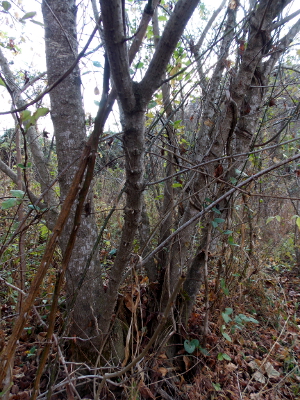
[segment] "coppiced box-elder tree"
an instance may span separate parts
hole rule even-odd
[[[18,340],[48,268],[52,265],[54,251],[58,245],[62,252],[56,291],[48,321],[48,342],[40,365],[36,388],[50,349],[59,294],[65,281],[68,333],[75,358],[93,363],[112,350],[110,335],[115,328],[117,300],[129,267],[133,267],[149,278],[149,312],[160,318],[150,318],[144,334],[148,339],[146,349],[120,372],[106,376],[112,379],[134,366],[160,338],[163,343],[175,335],[179,324],[186,325],[201,284],[207,274],[208,249],[215,246],[215,236],[220,234],[220,224],[231,219],[231,203],[236,195],[254,180],[270,171],[298,158],[297,154],[252,176],[243,175],[248,155],[266,144],[260,135],[266,111],[271,105],[270,89],[274,83],[274,70],[278,74],[282,60],[300,29],[299,10],[289,15],[285,12],[291,0],[270,0],[250,1],[243,4],[235,0],[223,1],[208,21],[199,17],[204,7],[198,0],[180,0],[167,3],[154,0],[143,1],[138,27],[133,29],[129,4],[123,0],[103,0],[91,2],[96,27],[83,49],[78,53],[76,12],[77,6],[74,0],[42,0],[45,35],[45,49],[47,65],[47,87],[28,104],[23,94],[37,81],[33,78],[20,89],[4,51],[0,48],[1,83],[12,99],[12,111],[3,110],[2,114],[10,112],[15,116],[16,129],[22,133],[27,158],[29,150],[37,172],[36,177],[41,189],[41,198],[32,192],[26,175],[26,157],[22,175],[17,174],[1,160],[0,167],[23,191],[33,205],[43,211],[42,215],[52,233],[39,266],[29,288],[22,287],[25,291],[12,332],[0,355],[0,380],[3,389],[10,379],[10,368]],[[115,259],[104,282],[99,257],[105,224],[97,227],[94,211],[92,182],[99,141],[104,140],[104,125],[117,99],[122,130],[121,136],[126,178],[121,194],[124,201],[124,219]],[[79,61],[85,58],[93,37],[98,37],[101,45],[98,50],[104,64],[102,93],[92,133],[88,136],[82,99]],[[36,123],[38,117],[48,112],[45,108],[38,108],[39,113],[31,115],[27,108],[40,102],[47,92],[50,97],[50,113],[54,129],[59,195],[59,203],[53,190],[48,161],[39,145]],[[148,208],[151,190],[159,192],[157,199],[160,225],[150,226]],[[29,212],[27,223],[24,215],[14,235],[15,241],[32,216]],[[288,119],[274,135],[276,140],[288,125]],[[136,239],[140,245],[133,262],[133,247]],[[4,12],[10,13],[9,2],[3,2]],[[167,339],[162,333],[167,331],[171,333]],[[141,2],[134,2],[138,10]]]

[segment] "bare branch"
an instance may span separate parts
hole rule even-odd
[[[152,59],[143,79],[142,80],[139,85],[139,92],[143,94],[143,96],[148,103],[153,93],[161,84],[162,75],[166,68],[172,54],[183,32],[188,21],[199,2],[199,0],[179,0],[176,5],[172,14],[166,25],[158,44]]]

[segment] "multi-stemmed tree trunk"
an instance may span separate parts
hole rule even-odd
[[[77,338],[78,346],[83,349],[91,348],[95,355],[109,333],[120,284],[127,264],[130,257],[134,239],[139,225],[144,191],[145,116],[147,105],[156,89],[160,86],[163,75],[171,56],[188,20],[199,1],[179,0],[159,42],[151,63],[141,83],[134,82],[130,76],[129,66],[141,40],[138,34],[129,52],[125,34],[125,18],[122,2],[118,0],[108,2],[101,2],[101,7],[105,45],[110,67],[114,89],[117,94],[121,110],[121,120],[124,134],[123,143],[125,158],[126,180],[125,188],[126,200],[123,231],[115,262],[111,269],[108,284],[105,288],[102,281],[101,270],[93,259],[86,272],[87,261],[96,240],[96,228],[92,213],[83,216],[66,276],[67,296],[67,306],[72,313],[70,334]],[[81,84],[79,70],[76,66],[65,79],[50,92],[51,106],[51,117],[53,122],[57,153],[60,194],[61,202],[68,195],[78,164],[78,159],[86,140],[85,129],[85,122],[80,89]],[[45,25],[45,35],[48,82],[51,86],[71,66],[78,55],[76,35],[76,7],[74,1],[65,1],[61,2],[43,1],[42,6]],[[74,209],[71,213],[59,241],[64,254],[68,251],[69,236],[73,229]],[[154,2],[149,1],[145,9],[141,25],[141,32],[145,34],[146,21],[152,15]],[[85,202],[93,205],[90,192]],[[79,287],[84,273],[84,285]]]
[[[171,56],[188,20],[199,2],[197,0],[189,1],[182,0],[178,1],[161,37],[149,66],[141,82],[134,82],[130,76],[127,46],[124,35],[124,16],[122,12],[122,3],[116,0],[109,2],[104,1],[100,1],[102,12],[104,35],[113,81],[117,91],[121,110],[121,119],[123,131],[123,142],[125,158],[126,180],[126,201],[123,231],[116,259],[111,270],[109,281],[105,296],[106,303],[102,303],[99,322],[104,334],[108,333],[115,304],[119,285],[131,252],[132,247],[139,223],[143,204],[142,200],[143,192],[145,188],[144,175],[145,131],[145,117],[147,105],[155,91],[161,84],[163,75]]]
[[[217,61],[210,79],[203,80],[203,67],[201,60],[204,40],[202,36],[196,46],[190,45],[195,54],[203,95],[200,124],[197,129],[192,164],[208,163],[200,168],[191,170],[183,194],[184,212],[179,223],[179,228],[185,226],[176,236],[171,232],[178,227],[169,225],[176,222],[171,210],[166,225],[160,229],[161,256],[159,268],[164,271],[160,290],[161,298],[156,299],[163,313],[182,272],[186,272],[184,304],[187,318],[203,278],[204,253],[209,245],[212,215],[203,216],[201,236],[198,249],[192,247],[191,239],[195,232],[198,214],[204,210],[205,199],[215,200],[226,191],[226,183],[240,163],[235,157],[236,152],[247,152],[254,143],[256,128],[264,106],[266,90],[274,66],[300,29],[300,21],[293,25],[283,38],[277,39],[277,31],[286,20],[281,21],[282,11],[291,1],[261,0],[251,5],[240,33],[236,25],[238,3],[230,0],[226,15],[226,21],[216,44]],[[70,334],[77,337],[77,344],[82,349],[97,353],[110,333],[119,289],[130,257],[144,207],[143,194],[146,187],[145,178],[145,117],[148,104],[156,90],[163,84],[164,74],[171,57],[188,21],[198,4],[199,0],[178,0],[156,46],[154,54],[144,75],[140,82],[135,82],[130,75],[130,64],[141,40],[140,33],[145,34],[145,27],[137,32],[129,52],[124,2],[120,0],[100,0],[101,14],[101,34],[110,68],[112,92],[110,96],[102,95],[101,107],[107,107],[117,93],[122,125],[126,176],[125,191],[126,201],[122,233],[116,257],[109,274],[107,285],[103,285],[100,266],[94,257],[87,269],[87,261],[98,235],[93,213],[87,212],[83,216],[66,276],[67,306],[72,313]],[[60,201],[66,198],[79,165],[78,161],[86,140],[84,109],[82,105],[80,72],[78,66],[50,92],[51,112],[56,142],[60,193]],[[76,59],[78,52],[76,34],[76,6],[74,0],[47,0],[42,3],[44,19],[48,81],[49,85],[56,81]],[[67,223],[59,240],[63,254],[68,251],[69,236],[73,228],[74,212],[78,201],[75,201]],[[33,158],[41,167],[40,181],[47,185],[46,164],[38,150],[34,148],[35,133],[31,132]],[[165,185],[164,213],[168,212],[168,204],[174,206],[172,184],[170,179]],[[143,16],[148,22],[158,2],[148,0]],[[164,95],[167,119],[172,119],[168,103],[169,94],[164,89]],[[235,45],[237,54],[234,66],[228,61],[229,55]],[[173,156],[169,155],[167,173],[171,175],[174,171],[172,165]],[[220,212],[225,213],[231,202],[229,197],[225,203],[220,205]],[[216,164],[212,160],[224,158],[220,162],[223,171],[216,174]],[[91,191],[85,200],[89,210],[93,210]],[[166,127],[170,130],[169,141],[172,145],[171,126]],[[56,201],[50,195],[48,202]],[[158,273],[151,273],[154,280]],[[80,284],[84,275],[84,285]]]
[[[200,124],[197,134],[193,159],[195,164],[207,163],[200,173],[192,172],[188,189],[188,195],[190,199],[186,202],[185,211],[180,224],[187,222],[202,210],[207,198],[213,201],[222,195],[229,187],[224,186],[224,181],[239,177],[235,175],[235,169],[244,164],[245,160],[235,159],[235,154],[244,153],[252,149],[255,139],[255,131],[264,111],[267,89],[274,66],[280,57],[286,50],[300,28],[300,21],[296,22],[285,36],[278,40],[277,33],[281,26],[281,16],[284,9],[291,1],[272,1],[262,0],[256,5],[251,5],[246,18],[246,23],[241,34],[241,39],[237,36],[235,19],[238,6],[237,2],[230,2],[227,11],[227,18],[218,55],[218,60],[211,78],[204,87],[204,97],[202,113]],[[185,314],[189,314],[204,276],[204,253],[207,248],[208,229],[213,216],[209,213],[202,221],[202,229],[200,242],[194,260],[190,255],[191,238],[194,232],[195,223],[190,225],[178,235],[177,241],[172,250],[172,259],[170,267],[170,287],[174,287],[183,266],[187,267],[187,276],[184,286],[184,290],[187,297]],[[237,53],[235,65],[230,67],[231,63],[228,59],[229,49],[232,48],[234,38],[237,42]],[[197,48],[195,54],[201,79],[201,61],[199,57],[202,49]],[[217,159],[221,159],[225,155],[227,159],[212,163],[208,162]],[[220,176],[216,168],[220,163],[222,167]],[[226,210],[230,209],[230,198],[226,203]],[[213,242],[213,232],[209,242]],[[222,183],[217,178],[222,179]]]

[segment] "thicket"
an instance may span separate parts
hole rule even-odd
[[[120,2],[112,0],[111,4],[101,2],[101,19],[94,2],[93,18],[98,21],[100,48],[85,54],[86,64],[80,67],[82,76],[98,69],[103,72],[103,93],[99,102],[100,82],[94,87],[95,101],[99,108],[96,118],[82,111],[79,72],[73,63],[78,48],[65,39],[64,48],[74,65],[60,87],[56,82],[69,65],[52,60],[51,49],[45,49],[49,59],[47,89],[55,82],[49,108],[42,98],[44,73],[15,71],[7,61],[20,55],[21,49],[3,32],[0,52],[1,86],[10,93],[16,126],[6,130],[0,138],[1,258],[0,290],[1,304],[0,344],[2,372],[1,395],[6,399],[82,398],[245,399],[299,398],[299,290],[300,253],[299,54],[294,47],[300,22],[292,23],[292,17],[282,14],[289,2],[260,1],[247,7],[231,1],[211,14],[204,5],[193,2],[197,13],[187,31],[175,42],[169,59],[161,52],[162,41],[168,34],[166,27],[176,13],[189,20],[182,10],[189,6],[187,1],[170,2],[148,1],[144,11],[139,2],[125,2],[126,11],[121,22],[112,16],[112,7]],[[52,115],[65,104],[60,97],[77,85],[79,89],[72,113],[76,143],[72,148],[71,134],[64,146],[75,150],[67,161],[63,159],[64,136],[59,131],[60,125],[69,128],[66,108],[59,117]],[[43,2],[45,23],[49,36],[57,18],[64,24],[63,15],[55,2]],[[105,129],[104,124],[117,95],[121,119],[118,129]],[[38,126],[51,109],[55,135]],[[109,23],[118,32],[127,31],[126,41],[110,42]],[[64,26],[63,37],[77,28],[75,19]],[[25,103],[24,94],[38,99],[30,110]],[[4,15],[11,13],[12,2],[1,2]],[[142,47],[134,49],[135,40],[141,34],[144,40]],[[28,11],[21,18],[22,23],[36,16]],[[156,61],[159,77],[153,76],[151,68]],[[82,15],[88,15],[87,5],[82,5]],[[201,21],[202,29],[195,29],[195,21]],[[118,58],[118,51],[127,55],[128,59]]]

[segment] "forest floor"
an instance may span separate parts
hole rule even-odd
[[[218,320],[210,324],[210,334],[208,334],[206,348],[209,352],[208,356],[201,360],[199,369],[189,390],[189,399],[219,399],[242,400],[254,399],[261,400],[300,399],[300,274],[295,272],[284,269],[280,273],[269,270],[267,274],[254,276],[235,290],[236,297],[227,296],[223,305],[222,309],[230,308],[234,310],[230,316],[232,320],[225,323],[222,313]],[[247,322],[232,334],[230,332],[236,321],[236,316],[243,314],[256,318],[259,324]],[[223,337],[220,341],[220,325],[224,327],[224,323],[226,330],[230,334],[231,342]]]
[[[182,340],[174,359],[170,360],[164,352],[147,357],[139,364],[138,375],[128,378],[123,386],[111,386],[101,394],[100,399],[171,399],[207,400],[218,399],[241,400],[263,400],[300,399],[300,274],[284,268],[279,272],[269,268],[263,273],[258,273],[243,281],[240,285],[233,281],[222,293],[214,293],[214,279],[209,282],[209,300],[211,305],[205,348],[202,348],[205,311],[203,304],[204,293],[199,293],[198,300],[188,324],[188,330],[180,333]],[[46,329],[33,315],[19,342],[13,370],[13,383],[10,390],[10,400],[29,400],[42,350],[45,343]],[[11,331],[11,325],[14,319],[15,313],[11,302],[7,301],[1,305],[0,350]],[[51,396],[51,400],[69,399],[73,400],[78,398],[77,394],[66,390],[65,386],[60,386],[60,390]],[[55,379],[54,386],[70,376],[70,364],[66,365],[61,358],[60,370]],[[49,362],[47,371],[42,378],[40,388],[41,395],[47,390],[49,379],[51,362]],[[93,399],[94,395],[91,390],[80,397]],[[57,358],[54,350],[49,359],[53,361]],[[58,314],[58,329],[61,320]],[[47,399],[44,394],[38,398]],[[0,288],[1,296],[5,288]]]

